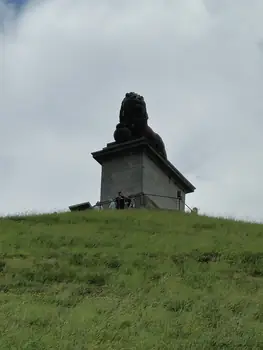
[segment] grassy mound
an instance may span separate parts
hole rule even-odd
[[[9,218],[0,220],[0,321],[1,329],[0,350],[20,349],[34,350],[45,349],[77,350],[88,349],[136,349],[146,350],[161,349],[263,349],[263,226],[259,225],[171,212],[145,211],[131,211],[71,213]]]

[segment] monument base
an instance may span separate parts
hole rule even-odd
[[[171,209],[184,211],[185,207],[185,194],[194,192],[195,188],[172,164],[157,153],[149,144],[145,138],[141,138],[136,140],[126,142],[121,144],[111,143],[101,150],[92,153],[93,158],[102,165],[101,182],[101,190],[100,201],[106,207],[111,200],[116,197],[119,191],[122,191],[124,195],[128,195],[134,198],[137,209],[143,207],[148,208]]]

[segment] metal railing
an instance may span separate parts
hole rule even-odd
[[[138,194],[129,195],[129,198],[133,200],[132,201],[134,204],[134,208],[137,209],[141,208],[154,209],[175,210],[184,211],[186,206],[192,213],[193,209],[188,206],[182,198],[178,197],[158,195],[154,194],[146,193],[136,193]],[[111,202],[111,200],[108,200],[100,202],[103,208],[104,209],[108,209],[109,206]],[[158,202],[159,200],[159,204],[158,206]],[[127,209],[127,204],[126,207]]]

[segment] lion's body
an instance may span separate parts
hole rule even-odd
[[[148,116],[145,102],[143,97],[135,93],[131,92],[132,93],[127,93],[125,97],[122,102],[120,111],[119,122],[114,133],[114,138],[117,143],[120,143],[134,139],[144,137],[148,140],[150,145],[164,158],[166,159],[167,157],[164,143],[161,137],[151,129],[148,125]]]

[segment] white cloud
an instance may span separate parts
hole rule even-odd
[[[197,186],[196,192],[188,197],[187,205],[200,207],[201,212],[218,215],[230,215],[259,220],[263,219],[261,207],[263,165],[261,161],[263,110],[261,99],[263,80],[263,53],[261,48],[263,24],[261,20],[263,5],[262,0],[242,0],[222,1],[214,0],[132,1],[47,0],[30,5],[17,17],[0,2],[0,22],[5,18],[5,37],[1,31],[0,64],[0,118],[1,122],[0,137],[1,194],[0,213],[7,213],[28,210],[46,211],[54,208],[64,208],[71,204],[88,200],[95,202],[99,196],[100,178],[100,167],[89,154],[113,140],[112,134],[118,121],[120,103],[126,91],[136,91],[144,95],[147,103],[151,126],[161,134],[167,146],[169,159]]]

